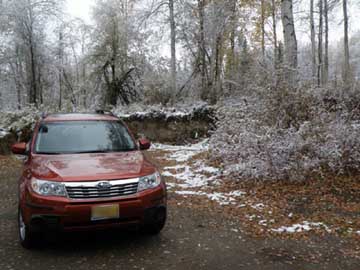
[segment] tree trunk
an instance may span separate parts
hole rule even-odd
[[[328,0],[324,0],[324,14],[325,32],[325,43],[324,60],[323,79],[323,83],[326,84],[327,84],[328,80],[329,68],[328,46],[329,46],[328,34],[329,30],[328,19]]]
[[[15,68],[12,63],[10,63],[10,67],[12,70],[14,81],[16,87],[17,99],[17,108],[20,110],[22,106],[22,99],[21,94],[22,85],[21,81],[23,77],[22,74],[22,65],[20,57],[19,49],[19,45],[17,43],[15,46],[16,59],[15,57]]]
[[[36,71],[36,67],[34,47],[32,40],[30,40],[30,45],[29,43],[30,49],[30,71],[31,75],[30,80],[30,88],[31,90],[29,99],[30,104],[34,104],[37,108],[37,88]]]
[[[38,84],[38,89],[40,104],[43,105],[43,94],[42,79],[41,64],[37,65],[38,70],[37,74],[38,72],[38,78],[37,76]]]
[[[265,5],[264,1],[266,0],[261,0],[261,43],[262,59],[264,63],[265,61]]]
[[[316,56],[316,49],[315,32],[314,13],[314,0],[310,0],[310,26],[311,44],[311,50],[312,68],[312,78],[314,83],[315,83],[316,73],[316,61],[317,63]]]
[[[206,80],[206,60],[205,43],[204,22],[204,0],[198,0],[199,23],[199,27],[200,37],[198,43],[199,56],[201,79],[201,97],[204,101],[207,97]]]
[[[169,0],[170,21],[171,43],[171,81],[172,95],[176,95],[176,27],[174,15],[174,0]]]
[[[343,7],[344,27],[344,61],[343,80],[346,82],[344,83],[349,83],[350,79],[350,62],[349,49],[348,30],[348,23],[347,4],[347,0],[343,0]]]
[[[28,6],[29,12],[29,18],[30,24],[28,27],[28,42],[30,58],[30,87],[29,104],[34,104],[37,108],[37,86],[36,71],[36,67],[37,63],[36,62],[35,49],[35,45],[33,37],[34,33],[33,26],[33,20],[34,22],[32,8],[29,1],[29,8]]]
[[[294,86],[296,81],[297,57],[297,43],[294,23],[293,10],[293,5],[292,0],[281,0],[281,14],[283,29],[284,36],[285,54],[285,74],[288,79],[288,83],[292,86]]]
[[[61,112],[62,104],[62,99],[63,91],[62,93],[63,83],[63,45],[63,35],[61,30],[60,29],[59,36],[59,64],[60,66],[58,71],[59,85],[59,98],[58,107]]]
[[[87,74],[86,72],[87,68],[86,61],[82,60],[81,63],[82,72],[81,76],[82,84],[82,91],[83,107],[86,108],[87,106],[87,93],[86,88],[84,84],[84,83],[86,80]],[[85,55],[85,36],[86,35],[82,34],[82,41],[81,48],[82,46],[81,52],[82,50],[82,55]]]
[[[231,3],[230,10],[231,14],[230,19],[230,32],[229,36],[230,46],[230,51],[227,55],[226,68],[226,74],[228,78],[228,79],[232,80],[234,79],[235,69],[235,42],[236,34],[237,22],[236,5],[237,1],[236,0],[232,0]],[[232,92],[233,88],[233,84],[229,84],[228,87],[229,92]]]
[[[276,5],[275,0],[272,0],[272,21],[273,41],[273,45],[274,63],[274,68],[276,71],[278,67],[277,52],[277,39],[276,22]]]
[[[318,40],[318,60],[317,79],[318,87],[320,87],[323,83],[323,65],[322,60],[323,54],[322,50],[323,46],[323,40],[322,42],[323,34],[323,5],[322,0],[319,0],[319,4],[318,2],[319,8],[319,21]]]

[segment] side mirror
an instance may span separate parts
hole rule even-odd
[[[17,143],[13,145],[12,145],[11,149],[13,154],[24,155],[25,155],[27,150],[26,143],[24,142],[19,142],[21,143]]]
[[[140,150],[148,150],[150,148],[151,144],[151,142],[147,139],[140,139],[139,142]]]

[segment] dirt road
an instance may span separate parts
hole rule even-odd
[[[11,158],[0,157],[0,269],[35,269],[39,270],[58,269],[172,269],[278,269],[360,269],[360,258],[345,256],[343,250],[347,248],[345,244],[336,237],[316,237],[306,240],[287,240],[276,238],[253,238],[247,235],[240,225],[226,218],[221,212],[198,210],[187,203],[187,198],[170,191],[169,198],[169,219],[166,227],[160,235],[155,237],[145,236],[139,233],[130,231],[113,231],[94,233],[71,234],[59,235],[57,240],[48,241],[41,249],[29,251],[22,248],[18,242],[16,222],[17,194],[17,179],[19,171],[19,163]]]

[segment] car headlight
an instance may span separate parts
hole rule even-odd
[[[32,178],[31,183],[31,187],[34,192],[40,195],[45,196],[56,196],[65,197],[67,196],[66,189],[64,184],[60,182],[49,181],[41,180],[34,178]]]
[[[138,192],[145,190],[154,188],[160,185],[161,181],[161,177],[159,173],[157,172],[155,173],[147,176],[141,177],[140,178],[138,186]]]

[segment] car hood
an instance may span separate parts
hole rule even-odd
[[[42,179],[61,181],[111,180],[116,179],[134,178],[150,174],[155,172],[155,167],[144,158],[143,154],[139,151],[133,151],[131,152],[112,153],[90,154],[60,155],[53,156],[47,155],[36,155],[32,157],[30,169],[32,176]]]

